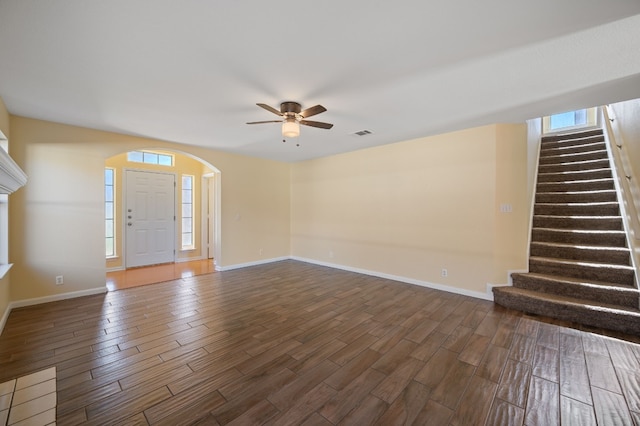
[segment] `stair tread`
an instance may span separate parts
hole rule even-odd
[[[610,172],[612,168],[608,167],[605,167],[607,168],[601,168],[585,170],[566,171],[556,172],[542,172],[538,174],[540,175],[552,175],[573,174],[586,174],[600,172]]]
[[[545,144],[546,146],[542,150],[561,149],[568,149],[578,147],[586,147],[599,148],[593,150],[601,150],[599,147],[605,144],[605,141],[598,138],[598,140],[588,139],[583,139],[579,141],[582,143],[576,143],[579,139],[574,139],[568,143],[560,143],[558,147],[548,146],[553,144]],[[556,141],[556,145],[559,141]]]
[[[594,250],[602,251],[617,252],[622,252],[629,253],[629,249],[625,247],[600,246],[581,244],[573,244],[556,242],[536,241],[532,241],[531,244],[543,245],[548,246],[567,248]]]
[[[551,215],[539,214],[535,214],[534,217],[545,218],[557,218],[580,219],[598,219],[609,220],[622,219],[622,216],[617,215],[613,216],[593,216],[565,215]]]
[[[634,267],[627,265],[613,264],[609,263],[588,261],[567,259],[551,258],[547,257],[535,256],[530,256],[530,260],[534,260],[546,262],[551,263],[558,263],[568,265],[579,265],[589,267],[616,269],[620,269],[624,270],[635,271]]]
[[[609,183],[613,184],[613,178],[599,178],[595,179],[588,179],[566,180],[551,182],[538,182],[537,185],[540,186],[563,185],[572,186],[570,185],[576,186],[578,185],[583,186],[587,186],[598,183]]]
[[[540,157],[540,160],[544,162],[539,164],[561,164],[581,162],[588,161],[601,160],[605,160],[607,154],[606,150],[598,150],[596,151],[583,152],[569,153],[565,153]],[[555,160],[555,162],[546,162],[550,160]]]
[[[532,298],[541,299],[550,302],[555,302],[579,308],[584,308],[596,312],[605,312],[626,315],[636,317],[640,320],[640,309],[611,304],[602,303],[590,300],[559,295],[544,293],[531,290],[507,286],[503,287],[493,287],[496,289],[509,293],[521,294]]]
[[[594,138],[603,136],[603,132],[602,129],[596,128],[595,129],[575,131],[570,131],[560,132],[548,135],[542,136],[542,142],[557,142],[580,139]]]
[[[558,282],[597,288],[600,289],[609,289],[612,291],[620,291],[637,293],[640,298],[640,292],[637,288],[621,284],[594,280],[587,280],[578,278],[552,275],[532,272],[527,272],[525,273],[513,273],[512,276],[523,276],[527,275],[536,278],[548,281]]]
[[[537,191],[535,195],[576,195],[580,194],[580,195],[603,194],[616,194],[616,189],[588,189],[583,191],[561,191],[551,192]]]
[[[560,202],[550,203],[546,202],[544,203],[536,202],[535,205],[554,205],[563,206],[567,205],[574,206],[613,206],[611,205],[618,206],[618,202],[610,201],[600,201],[598,202]]]
[[[556,152],[549,155],[540,155],[540,159],[541,158],[567,157],[573,155],[578,156],[582,155],[599,154],[606,154],[607,152],[606,148],[604,149],[593,149],[589,151],[567,152]],[[547,153],[547,150],[556,149],[563,149],[570,150],[571,148],[582,147],[586,145],[592,145],[590,144],[584,144],[580,145],[573,145],[560,148],[561,147],[553,148],[549,148],[541,149],[539,153]]]
[[[622,230],[595,230],[573,229],[553,228],[535,227],[534,226],[533,230],[538,230],[558,232],[566,233],[589,234],[616,235],[625,235],[625,232]],[[585,218],[592,216],[584,216]]]
[[[594,183],[607,182],[613,182],[613,178],[595,178],[597,179],[575,180],[568,180],[557,182],[539,182],[536,184],[541,185],[552,185],[577,183],[582,184]]]

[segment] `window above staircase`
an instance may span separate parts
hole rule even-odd
[[[543,117],[543,133],[546,134],[560,133],[560,132],[580,130],[597,126],[597,108],[593,107],[594,108],[587,108],[565,112]]]

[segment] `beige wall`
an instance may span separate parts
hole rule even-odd
[[[527,270],[528,257],[529,227],[533,196],[526,190],[529,177],[527,163],[529,144],[527,138],[527,127],[523,125],[515,125],[501,124],[496,126],[496,201],[495,210],[494,275],[492,283],[499,284],[505,284],[508,279],[508,271],[517,270]],[[511,212],[503,211],[503,207],[511,206]]]
[[[487,283],[507,283],[507,270],[524,268],[526,264],[527,217],[526,182],[526,126],[493,125],[292,164],[292,211],[291,238],[292,256],[420,281],[448,286],[477,293],[485,293]],[[513,212],[498,214],[499,203],[511,203]],[[442,268],[448,269],[448,277],[441,277]]]
[[[12,156],[30,177],[27,186],[11,196],[11,259],[14,264],[10,300],[17,301],[73,292],[81,292],[103,287],[105,270],[104,247],[103,170],[107,159],[132,149],[157,149],[190,153],[221,171],[221,255],[217,263],[223,268],[290,256],[452,287],[476,294],[486,293],[486,283],[506,284],[508,270],[525,269],[528,214],[527,183],[527,142],[525,125],[493,125],[353,152],[291,165],[182,145],[11,116]],[[56,274],[65,276],[64,286],[54,286]],[[512,205],[512,213],[500,213],[501,204]],[[448,277],[441,277],[441,268],[448,269]]]
[[[28,185],[12,195],[10,225],[13,237],[9,248],[13,263],[11,299],[18,300],[45,297],[63,293],[87,291],[105,286],[104,225],[104,168],[106,159],[129,150],[142,148],[172,150],[189,153],[212,165],[221,172],[221,203],[220,244],[221,256],[216,260],[222,268],[289,255],[289,164],[229,154],[207,149],[76,127],[21,117],[11,116],[12,155],[29,177]],[[64,275],[65,285],[55,286],[55,275]]]
[[[10,300],[10,272],[0,279],[0,333],[2,329],[2,320],[7,312],[8,307]],[[10,130],[9,125],[10,121],[8,112],[2,98],[0,98],[0,130],[10,141]],[[10,200],[14,199],[12,194]]]
[[[151,171],[176,174],[176,182],[175,212],[177,217],[176,226],[176,261],[201,258],[202,252],[201,217],[202,175],[215,172],[196,159],[180,154],[164,151],[166,153],[174,156],[174,166],[164,166],[141,163],[132,163],[127,160],[127,152],[106,159],[105,166],[115,169],[115,243],[115,249],[117,257],[107,259],[106,265],[108,269],[121,269],[124,265],[123,260],[124,252],[122,244],[123,240],[123,194],[125,170]],[[181,250],[181,205],[182,175],[193,175],[193,207],[195,216],[194,227],[194,249],[188,250]]]

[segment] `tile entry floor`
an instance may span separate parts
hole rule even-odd
[[[116,271],[107,272],[106,277],[106,283],[108,291],[112,291],[152,284],[178,279],[182,279],[215,272],[213,259],[205,259],[186,262],[162,264]]]
[[[52,367],[47,369],[5,382],[0,384],[0,425],[18,426],[44,426],[56,424],[56,368]]]

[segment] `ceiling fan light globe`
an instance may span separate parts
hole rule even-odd
[[[299,124],[295,119],[288,119],[282,123],[282,135],[287,138],[293,138],[298,137],[300,133],[300,129]]]

